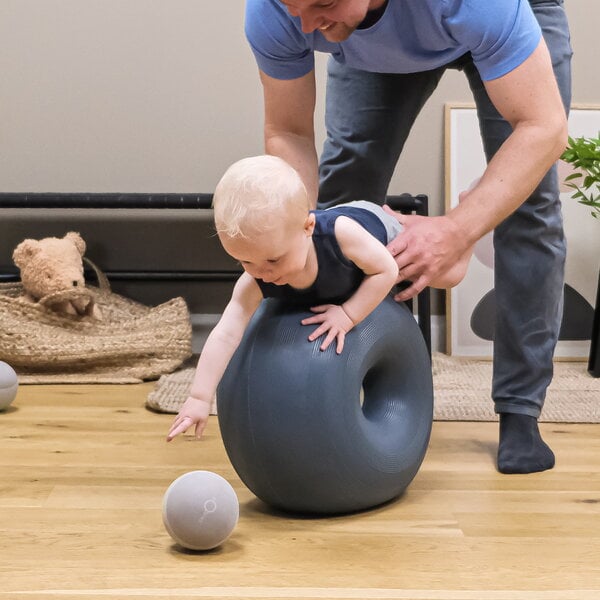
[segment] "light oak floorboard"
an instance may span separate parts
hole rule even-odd
[[[542,433],[557,455],[557,466],[549,472],[524,476],[504,476],[495,471],[497,423],[435,423],[430,448],[420,472],[401,498],[385,506],[356,515],[331,518],[299,518],[272,511],[255,498],[237,477],[227,458],[219,434],[216,417],[211,418],[203,441],[187,436],[166,444],[165,435],[173,416],[149,412],[143,404],[154,383],[135,385],[96,385],[22,386],[12,407],[0,415],[0,599],[38,600],[112,598],[292,599],[535,600],[597,600],[600,596],[600,425],[542,424]],[[161,505],[165,489],[178,475],[197,469],[216,471],[231,482],[240,500],[240,520],[230,539],[218,549],[203,553],[186,552],[174,544],[162,526]]]

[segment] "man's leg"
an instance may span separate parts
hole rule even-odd
[[[384,203],[389,183],[402,148],[418,113],[437,85],[443,73],[443,69],[408,75],[380,74],[357,70],[341,65],[330,58],[328,65],[328,73],[325,120],[327,135],[321,158],[320,173],[319,208],[325,208],[344,202],[355,200],[369,200],[380,204]]]
[[[496,412],[500,414],[500,436],[498,452],[498,470],[504,473],[527,473],[545,470],[554,467],[554,454],[541,438],[537,422],[553,372],[552,360],[562,317],[562,300],[564,276],[565,246],[556,167],[552,167],[529,199],[514,213],[496,228],[494,235],[496,314],[494,346],[494,370],[492,392]],[[565,107],[570,105],[570,63],[571,53],[568,25],[561,1],[536,3],[532,0],[531,5],[541,26],[552,57],[553,66]],[[465,69],[476,100],[486,155],[489,160],[512,130],[493,107],[472,63]]]

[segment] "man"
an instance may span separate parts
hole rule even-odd
[[[462,0],[246,0],[246,34],[257,61],[264,91],[266,152],[283,158],[299,171],[311,196],[323,207],[360,198],[382,203],[397,160],[416,116],[448,67],[464,70],[476,101],[488,167],[474,188],[461,194],[461,204],[443,217],[398,217],[406,229],[389,246],[399,267],[399,279],[413,282],[396,299],[409,299],[458,261],[472,244],[490,230],[495,229],[495,282],[497,313],[495,331],[493,397],[500,422],[498,469],[505,473],[529,473],[554,467],[554,454],[541,438],[537,422],[552,375],[552,358],[560,326],[565,250],[555,164],[566,144],[566,109],[570,102],[570,51],[568,25],[561,1],[501,0],[486,2]],[[314,51],[330,52],[326,102],[327,139],[318,165],[314,141],[313,123],[315,100]]]

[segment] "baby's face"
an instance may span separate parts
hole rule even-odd
[[[311,215],[311,221],[308,228],[293,226],[265,232],[255,236],[234,238],[221,236],[221,242],[226,252],[238,261],[247,273],[254,278],[278,285],[292,284],[299,274],[306,268],[312,241],[313,220]]]

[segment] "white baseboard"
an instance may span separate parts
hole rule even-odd
[[[219,320],[221,314],[192,314],[191,319],[193,336],[192,341],[192,348],[194,353],[198,354],[201,350],[209,333]],[[431,339],[433,352],[444,352],[446,344],[446,320],[444,315],[432,315],[431,320]]]

